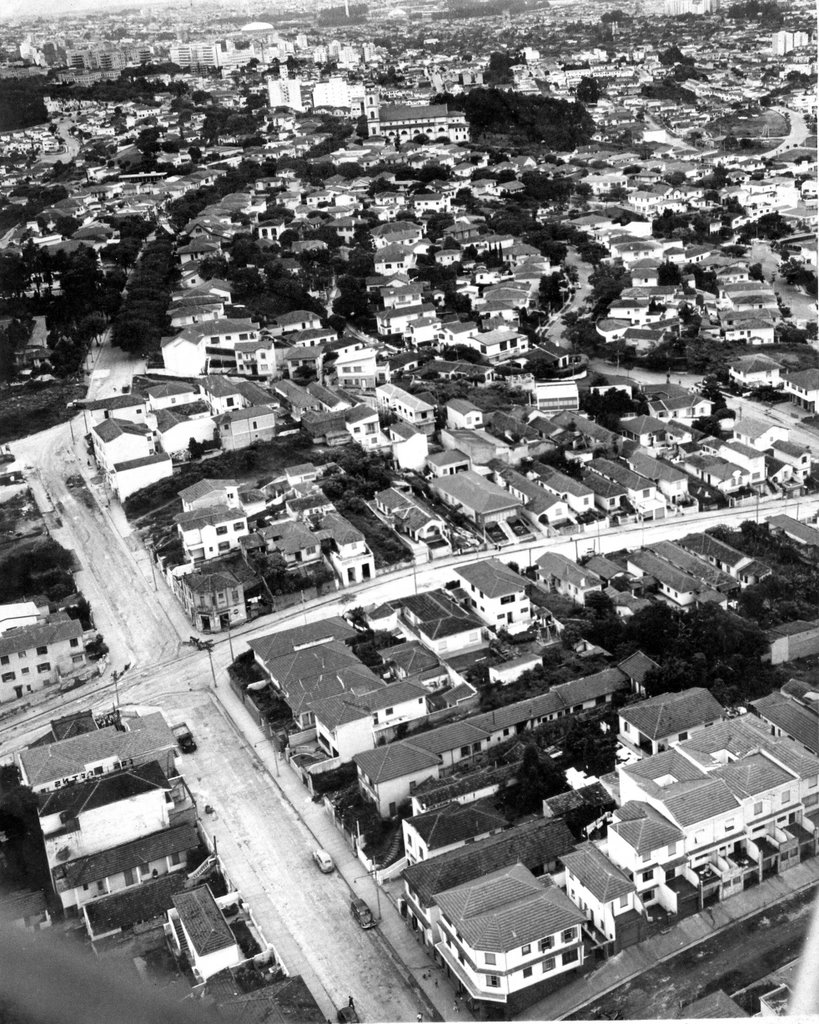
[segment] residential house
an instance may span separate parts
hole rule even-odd
[[[602,581],[598,575],[586,567],[582,567],[567,557],[554,552],[546,552],[537,561],[540,577],[549,589],[565,596],[579,605],[585,605],[588,594],[603,590]]]
[[[342,585],[349,585],[375,578],[375,567],[374,558],[362,533],[339,514],[329,513],[323,517],[320,523],[320,531],[329,543],[327,556]]]
[[[276,433],[276,412],[268,405],[229,410],[216,417],[215,424],[222,449],[230,451],[242,449],[260,441],[270,440]]]
[[[537,878],[520,863],[438,894],[435,900],[441,912],[438,927],[441,938],[435,947],[438,955],[466,994],[468,1003],[476,1012],[490,1009],[494,1016],[500,1011],[512,1015],[574,976],[583,968],[585,957],[582,929],[586,917],[549,878]]]
[[[422,470],[426,464],[429,451],[428,434],[418,430],[401,420],[391,424],[386,428],[391,447],[393,460],[398,468],[418,472]]]
[[[242,510],[223,505],[216,505],[205,508],[195,508],[188,512],[179,513],[174,517],[187,559],[194,564],[223,554],[239,547],[240,538],[248,534],[247,516]]]
[[[488,524],[501,522],[515,517],[522,508],[522,503],[509,492],[470,469],[465,471],[438,477],[431,484],[432,490],[448,505],[470,518],[478,527],[485,528]]]
[[[463,581],[461,585],[469,605],[483,622],[493,630],[503,629],[512,634],[528,629],[532,621],[532,613],[525,579],[496,558],[492,558],[456,569],[456,575]]]
[[[81,672],[87,664],[83,631],[80,621],[63,615],[51,617],[46,621],[8,628],[0,637],[0,702],[16,699]]]
[[[709,727],[724,719],[724,710],[708,690],[697,687],[683,691],[662,694],[622,708],[619,713],[619,729],[618,740],[621,745],[640,757],[656,754],[676,743],[683,742],[696,732]]]
[[[438,657],[443,657],[462,654],[477,650],[485,645],[481,623],[475,616],[467,612],[454,602],[446,590],[436,590],[403,598],[400,605],[402,618],[408,627],[429,650]]]
[[[405,852],[408,865],[436,857],[502,831],[507,825],[506,817],[482,800],[474,803],[464,804],[453,802],[404,820],[402,824]]]
[[[586,842],[561,857],[561,863],[565,870],[565,890],[572,902],[584,912],[596,931],[595,938],[603,938],[605,947],[615,954],[630,945],[643,940],[648,934],[647,920],[634,882],[619,868],[592,842]]]
[[[244,958],[235,935],[228,924],[208,885],[204,885],[176,894],[173,898],[173,909],[168,911],[168,921],[166,932],[172,948],[179,957],[184,953],[196,982],[206,981],[211,977],[240,963]]]
[[[430,434],[435,431],[435,407],[428,402],[407,392],[393,384],[381,384],[376,389],[376,397],[379,409],[386,413],[391,413],[411,426],[423,433]]]
[[[316,700],[312,705],[318,743],[331,758],[340,758],[342,763],[348,762],[357,754],[393,740],[399,727],[428,715],[427,693],[423,686],[408,679],[377,687],[369,692],[344,692]]]
[[[819,371],[815,368],[810,368],[805,370],[788,373],[784,379],[784,391],[791,396],[791,401],[801,408],[811,412],[816,412],[819,408]]]

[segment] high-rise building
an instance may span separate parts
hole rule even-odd
[[[277,79],[271,77],[268,81],[268,101],[270,107],[284,107],[302,112],[306,109],[304,101],[304,91],[301,79],[281,77]]]
[[[774,55],[780,56],[790,52],[795,49],[809,45],[810,38],[807,32],[793,32],[784,30],[772,34],[771,51]]]

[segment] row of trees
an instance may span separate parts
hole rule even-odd
[[[175,264],[172,240],[164,234],[147,243],[135,266],[122,307],[113,324],[112,344],[134,354],[145,355],[158,350],[162,336],[167,333],[170,327],[167,312],[173,283],[178,272]]]

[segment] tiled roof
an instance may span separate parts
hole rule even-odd
[[[781,694],[774,693],[752,702],[752,706],[760,716],[801,744],[814,754],[819,754],[819,716],[812,710]]]
[[[472,584],[482,593],[490,598],[495,598],[524,591],[527,583],[519,574],[497,559],[492,558],[485,561],[479,561],[456,569],[456,573],[468,583]]]
[[[586,701],[609,695],[628,688],[628,680],[624,672],[617,667],[610,667],[588,676],[569,681],[552,687],[552,693],[558,696],[566,708],[571,708]]]
[[[503,953],[585,922],[585,916],[560,889],[537,878],[521,864],[516,864],[438,895],[436,901],[471,949]]]
[[[747,755],[737,762],[730,763],[711,772],[712,777],[724,780],[730,791],[741,799],[757,795],[772,788],[795,781],[792,773],[784,770],[769,757],[763,753]]]
[[[0,656],[6,656],[22,651],[81,637],[83,632],[81,623],[75,619],[59,619],[59,620],[25,626],[15,627],[3,633],[0,637]]]
[[[234,1024],[325,1024],[326,1018],[301,976],[297,975],[282,979],[251,992],[233,994],[226,1000],[217,999],[219,1015]],[[230,974],[231,993],[236,993],[236,984]],[[208,991],[214,981],[216,977],[209,979]]]
[[[339,616],[331,616],[316,622],[289,628],[252,639],[248,643],[255,653],[262,661],[267,662],[279,657],[320,644],[332,641],[342,642],[357,635],[357,631]]]
[[[203,885],[191,890],[179,893],[173,897],[173,903],[177,910],[181,922],[196,954],[201,957],[228,948],[236,942],[233,934],[207,885]]]
[[[88,916],[93,932],[98,935],[153,920],[166,914],[173,904],[174,897],[183,890],[185,883],[184,872],[174,872],[93,901],[85,905],[84,912]]]
[[[644,735],[653,740],[658,740],[722,718],[725,710],[707,689],[697,687],[675,693],[664,693],[620,710],[620,716]]]
[[[477,726],[470,720],[464,720],[439,727],[412,737],[409,741],[415,746],[436,754],[447,752],[469,744],[481,743],[489,738],[489,732]]]
[[[431,811],[413,817],[407,822],[423,839],[430,851],[471,839],[479,835],[503,829],[507,823],[505,816],[494,809],[491,805],[484,802],[477,802],[467,804],[451,803]]]
[[[153,761],[146,764],[100,775],[87,782],[78,782],[60,789],[47,792],[40,795],[38,812],[41,818],[55,814],[65,813],[74,816],[93,809],[128,800],[156,789],[170,791],[171,787],[158,762]]]
[[[195,849],[200,842],[195,825],[184,823],[57,866],[53,872],[55,878],[64,880],[68,889],[98,881],[143,864],[148,864],[161,858]]]
[[[124,731],[109,727],[42,746],[30,748],[21,752],[20,760],[25,776],[25,783],[34,788],[47,784],[61,778],[75,775],[85,770],[87,765],[114,757],[120,760],[144,761],[164,751],[176,750],[176,741],[162,714],[157,712],[128,722],[129,728]]]
[[[658,664],[641,651],[637,651],[619,663],[618,667],[631,679],[635,680],[641,685],[648,671],[654,668],[659,668]]]
[[[473,879],[480,878],[492,872],[519,862],[532,870],[541,868],[555,861],[574,847],[573,837],[562,820],[546,820],[539,818],[522,823],[495,835],[411,866],[404,870],[403,875],[411,890],[426,908],[435,902],[436,894]]]
[[[648,854],[684,839],[684,833],[649,805],[639,802],[629,801],[615,811],[616,821],[609,825],[609,829],[618,835],[639,854]]]
[[[376,784],[385,782],[438,767],[442,761],[439,756],[406,741],[401,741],[358,753],[352,757],[357,766]]]
[[[562,856],[561,861],[567,869],[596,899],[605,904],[635,891],[636,887],[592,842],[579,845],[576,850]]]

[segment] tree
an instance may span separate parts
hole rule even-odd
[[[558,769],[548,754],[542,754],[535,742],[529,742],[524,751],[522,761],[517,773],[516,784],[505,793],[506,805],[519,815],[523,815],[540,812],[543,800],[565,790],[566,782],[564,773]]]
[[[576,92],[576,99],[585,105],[596,104],[600,98],[601,92],[598,80],[592,76],[583,76],[578,84]]]

